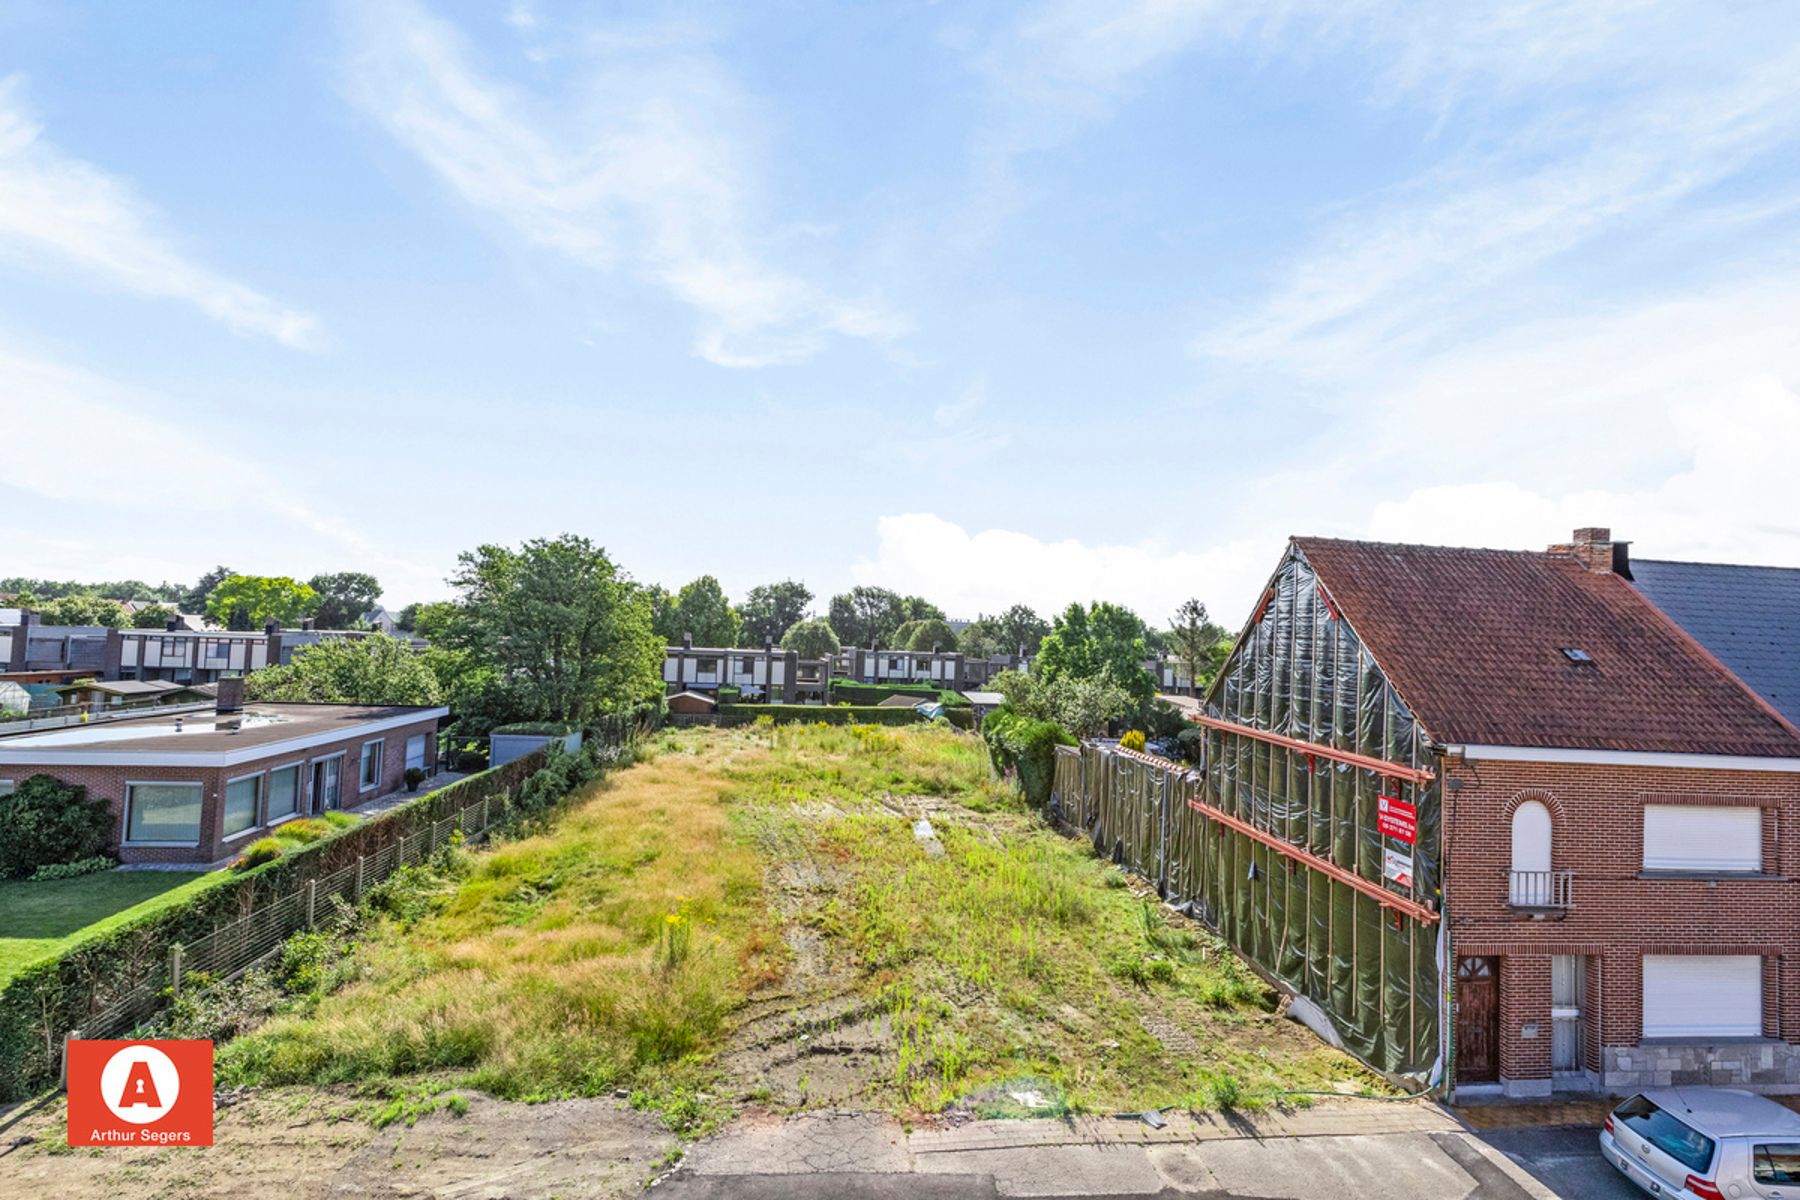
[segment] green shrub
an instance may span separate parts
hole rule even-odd
[[[251,843],[231,865],[231,869],[237,871],[246,871],[278,858],[285,852],[286,846],[280,839],[271,836],[261,838]]]
[[[0,797],[0,878],[23,879],[31,876],[40,866],[70,863],[97,856],[113,839],[115,821],[106,802],[88,800],[85,787],[68,784],[42,773],[24,779],[10,795]]]
[[[102,854],[78,860],[73,862],[48,864],[38,867],[29,877],[31,881],[46,881],[70,878],[111,870],[117,866],[117,861],[110,856]]]
[[[1123,734],[1120,740],[1121,749],[1138,752],[1144,752],[1147,744],[1146,734],[1139,730],[1129,730]]]
[[[307,845],[330,836],[337,828],[327,817],[343,815],[334,813],[322,818],[304,818],[288,821],[276,827],[271,837],[278,842],[299,845]]]
[[[1048,805],[1054,778],[1055,746],[1060,745],[1077,745],[1077,740],[1060,726],[1052,722],[1023,717],[1003,706],[987,717],[983,724],[982,735],[988,746],[992,763],[999,773],[1016,772],[1021,789],[1029,802],[1040,807]]]
[[[495,727],[489,732],[500,735],[542,736],[557,738],[564,737],[576,731],[578,726],[562,722],[519,722]]]
[[[362,818],[348,812],[331,810],[323,813],[318,819],[322,821],[334,831],[349,828],[361,822]]]

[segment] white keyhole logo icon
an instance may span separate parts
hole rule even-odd
[[[101,1082],[102,1100],[119,1119],[134,1124],[148,1124],[161,1118],[175,1105],[180,1089],[180,1074],[168,1056],[153,1046],[127,1046],[116,1052],[102,1069]]]

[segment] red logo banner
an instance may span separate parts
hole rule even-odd
[[[213,1144],[213,1044],[209,1041],[157,1041],[97,1040],[68,1042],[68,1145],[73,1146],[209,1146]]]

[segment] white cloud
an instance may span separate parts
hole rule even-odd
[[[126,181],[60,151],[23,106],[23,82],[15,77],[0,81],[0,254],[58,269],[72,268],[94,285],[188,302],[237,332],[271,337],[296,349],[316,347],[321,337],[318,320],[189,260],[157,227],[156,215]]]
[[[1152,624],[1161,625],[1184,599],[1197,596],[1207,603],[1220,623],[1235,626],[1272,571],[1284,543],[1281,537],[1249,537],[1194,550],[1157,545],[1089,545],[1073,538],[1049,542],[1016,530],[988,529],[975,532],[928,512],[880,517],[874,554],[852,566],[853,581],[926,596],[955,616],[970,618],[1024,602],[1046,616],[1074,602],[1105,600],[1126,605]]]
[[[416,4],[348,8],[353,48],[346,70],[348,93],[369,115],[442,177],[468,204],[498,216],[524,238],[596,271],[626,270],[662,289],[704,317],[694,348],[702,357],[724,366],[751,367],[802,361],[821,351],[832,336],[881,341],[900,336],[908,323],[877,301],[841,298],[797,273],[771,264],[753,228],[754,173],[745,151],[758,141],[748,115],[754,106],[706,49],[662,31],[656,37],[605,36],[589,39],[581,93],[546,100],[483,74],[459,31]]]

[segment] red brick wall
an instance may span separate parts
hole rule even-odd
[[[88,789],[89,798],[108,801],[115,819],[115,850],[125,863],[211,863],[234,855],[268,828],[261,824],[226,841],[219,836],[225,782],[246,775],[261,774],[263,803],[267,802],[267,770],[297,761],[303,763],[301,813],[308,812],[312,803],[310,763],[343,751],[340,785],[341,806],[347,810],[404,786],[405,747],[408,737],[422,733],[427,736],[426,763],[428,770],[436,758],[435,720],[426,720],[373,735],[385,739],[380,785],[365,792],[359,786],[360,751],[368,737],[349,738],[295,752],[273,754],[231,768],[57,766],[41,768],[14,765],[3,768],[6,777],[20,780],[40,772]],[[204,798],[198,847],[121,846],[127,782],[200,781]]]
[[[1642,954],[1755,954],[1765,956],[1764,1015],[1766,1035],[1800,1043],[1800,957],[1788,951],[1800,938],[1800,852],[1781,838],[1781,830],[1800,828],[1800,775],[1760,772],[1479,761],[1447,765],[1444,795],[1447,914],[1455,955],[1497,955],[1501,960],[1502,1078],[1545,1079],[1550,1076],[1550,954],[1588,955],[1586,1066],[1597,1070],[1602,1046],[1636,1046],[1642,1038]],[[1763,878],[1642,878],[1643,810],[1649,804],[1757,805],[1763,808]],[[1543,801],[1552,813],[1552,867],[1574,871],[1571,910],[1559,917],[1534,920],[1507,907],[1512,810],[1523,798]],[[1519,1037],[1522,1024],[1539,1022],[1537,1039]]]

